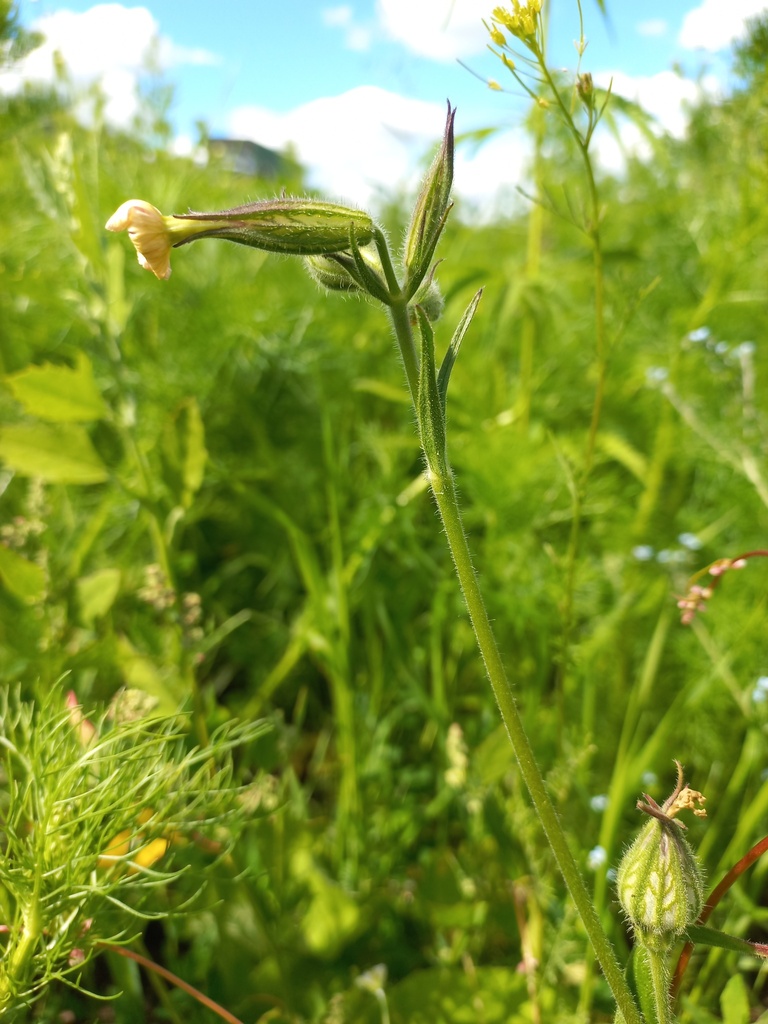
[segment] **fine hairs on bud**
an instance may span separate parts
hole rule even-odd
[[[682,766],[678,763],[677,787],[661,807],[647,794],[636,806],[651,817],[625,854],[619,866],[616,885],[619,901],[634,931],[638,942],[653,950],[667,950],[699,916],[703,900],[703,875],[696,856],[682,834],[685,826],[675,818],[681,810],[688,809],[699,817],[707,816],[702,806],[705,798],[684,783]]]

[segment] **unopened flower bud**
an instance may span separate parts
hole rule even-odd
[[[433,163],[424,179],[415,205],[404,248],[404,260],[412,295],[427,273],[436,247],[451,206],[451,192],[453,180],[454,146],[454,128],[455,108],[451,108],[449,103],[443,141]]]
[[[74,691],[70,690],[66,696],[66,706],[68,710],[71,724],[76,730],[81,744],[85,747],[89,746],[97,737],[97,732],[96,728],[91,721],[83,716],[82,712],[82,708]]]
[[[619,866],[616,885],[619,901],[640,943],[652,949],[665,950],[695,922],[700,912],[703,899],[703,878],[696,856],[682,835],[684,825],[674,819],[680,809],[689,808],[702,817],[706,812],[695,808],[704,800],[701,794],[684,786],[680,769],[677,789],[661,808],[647,794],[637,807],[652,816],[625,854]]]
[[[576,87],[579,96],[585,107],[589,110],[594,106],[594,87],[591,73],[587,72],[577,76]]]
[[[310,275],[317,283],[331,291],[352,292],[361,292],[386,303],[390,298],[386,281],[386,277],[376,245],[357,246],[354,252],[347,251],[324,255],[306,257],[304,262]]]
[[[414,303],[418,303],[424,311],[428,319],[432,323],[437,322],[441,317],[444,311],[445,301],[441,291],[433,277],[425,282],[416,294],[414,298]]]
[[[345,292],[362,292],[361,286],[351,275],[346,268],[331,257],[323,255],[312,255],[305,257],[304,264],[312,279],[324,288],[330,291]]]

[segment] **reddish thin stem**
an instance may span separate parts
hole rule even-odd
[[[105,943],[99,943],[100,947],[135,961],[146,969],[156,973],[172,984],[182,989],[192,996],[200,1003],[208,1008],[229,1024],[244,1024],[240,1020],[209,997],[167,969],[138,953],[127,948]]]
[[[705,924],[714,909],[728,890],[741,875],[764,853],[768,850],[768,835],[754,846],[747,853],[724,877],[711,893],[702,910],[696,923],[700,925]],[[671,996],[676,997],[693,950],[694,943],[687,941],[682,950],[675,971],[670,988]],[[768,551],[758,553],[768,555]]]

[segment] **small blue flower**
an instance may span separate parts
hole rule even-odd
[[[592,797],[589,802],[592,810],[598,812],[602,812],[607,808],[609,801],[608,794],[599,794]]]
[[[587,857],[587,865],[591,871],[597,871],[602,865],[606,863],[607,857],[606,849],[599,845],[593,848],[589,853]]]
[[[687,340],[693,343],[698,343],[707,341],[711,333],[709,327],[703,326],[688,333]]]
[[[652,771],[647,771],[642,774],[641,780],[643,785],[646,789],[650,789],[658,783],[658,776]]]
[[[768,676],[760,676],[757,680],[752,692],[751,697],[753,703],[758,704],[765,703],[768,699]]]
[[[678,536],[679,543],[689,550],[694,551],[700,550],[703,546],[701,541],[695,534],[688,532],[684,532]]]
[[[668,369],[663,367],[650,367],[646,369],[646,383],[652,385],[661,383],[667,380],[669,373]]]
[[[649,561],[654,557],[655,551],[650,545],[638,545],[633,548],[631,553],[636,560],[641,561]]]
[[[684,562],[686,559],[686,552],[679,550],[664,549],[657,554],[656,558],[659,563],[664,564],[671,564]]]

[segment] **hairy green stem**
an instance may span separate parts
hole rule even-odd
[[[653,994],[657,1018],[656,1024],[676,1024],[676,1018],[671,1009],[670,991],[669,952],[654,950],[646,947],[643,952],[647,959],[650,970],[653,988]]]
[[[418,378],[419,374],[418,361],[409,318],[409,313],[407,305],[398,303],[389,307],[388,310],[392,325],[394,329],[414,407],[417,407]]]
[[[0,965],[0,1007],[9,1000],[26,979],[39,940],[42,934],[43,926],[40,899],[41,868],[36,869],[33,890],[27,903],[23,908],[21,919],[21,934],[9,954]]]
[[[438,508],[480,651],[493,692],[511,741],[524,780],[552,851],[592,944],[597,959],[627,1024],[642,1024],[642,1019],[610,942],[601,924],[573,855],[530,745],[487,613],[464,530],[452,473],[449,466],[441,476],[434,466],[428,466],[431,487]],[[414,351],[414,345],[407,310],[392,307],[390,314],[401,352]]]

